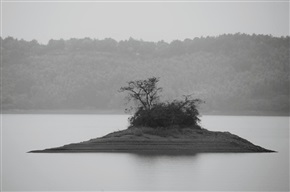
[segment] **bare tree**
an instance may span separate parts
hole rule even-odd
[[[159,81],[159,78],[155,77],[151,77],[146,80],[141,80],[129,81],[127,86],[123,87],[121,87],[119,91],[122,92],[127,92],[128,94],[127,98],[129,102],[130,101],[132,100],[137,103],[138,107],[141,107],[146,110],[150,110],[154,104],[158,103],[159,99],[159,94],[162,90],[162,88],[156,86]]]

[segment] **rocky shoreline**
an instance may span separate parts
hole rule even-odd
[[[226,132],[215,132],[204,129],[185,128],[180,130],[174,129],[168,129],[158,130],[146,127],[129,128],[128,129],[111,133],[103,137],[92,139],[91,140],[78,143],[73,143],[59,147],[40,150],[34,150],[29,153],[70,153],[93,152],[115,152],[138,153],[159,153],[182,154],[191,154],[207,152],[234,153],[238,152],[240,153],[244,152],[248,153],[253,152],[276,152],[271,150],[260,147],[236,135]]]

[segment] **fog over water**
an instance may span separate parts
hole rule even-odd
[[[123,1],[105,2],[40,1],[31,2],[7,0],[1,3],[1,36],[2,58],[1,66],[2,96],[1,103],[2,109],[14,113],[19,111],[48,110],[77,111],[81,113],[86,110],[101,111],[123,111],[124,107],[123,97],[116,91],[129,80],[144,79],[153,76],[160,77],[160,84],[164,89],[164,99],[175,99],[184,95],[193,93],[205,101],[204,110],[209,114],[264,115],[289,115],[289,2],[285,1],[247,1],[161,2],[149,2],[143,1],[127,2]]]
[[[1,4],[1,114],[1,175],[1,190],[6,191],[145,191],[162,191],[289,191],[289,110],[290,104],[289,45],[289,1],[233,1],[157,2],[136,1],[132,2],[119,1],[87,2],[63,0],[48,1],[4,0]],[[161,102],[172,101],[190,94],[205,101],[199,108],[200,114],[209,114],[201,117],[201,126],[211,131],[228,131],[264,148],[276,151],[276,153],[200,153],[192,155],[159,155],[120,153],[26,153],[30,151],[61,146],[103,136],[111,132],[126,129],[128,125],[128,115],[120,115],[126,107],[124,97],[118,90],[130,80],[146,79],[152,77],[160,77],[159,86],[163,88],[161,95]]]
[[[56,191],[71,190],[81,191],[86,190],[172,190],[247,191],[289,191],[289,117],[259,117],[229,116],[202,116],[202,126],[210,130],[223,131],[229,131],[263,147],[278,151],[277,153],[204,153],[186,156],[150,155],[142,155],[122,153],[87,153],[65,154],[32,154],[26,152],[35,149],[41,149],[59,146],[73,142],[78,142],[101,136],[113,131],[125,129],[128,124],[126,115],[3,115],[3,139],[2,143],[3,155],[3,183],[2,187],[4,191],[18,190],[23,191],[41,190],[45,191],[52,190]]]

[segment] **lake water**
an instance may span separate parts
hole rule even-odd
[[[278,151],[278,153],[203,153],[195,155],[181,156],[159,155],[143,155],[120,153],[85,153],[63,154],[38,154],[26,153],[31,150],[55,147],[74,142],[78,142],[101,136],[113,131],[125,129],[128,124],[126,115],[2,115],[2,163],[1,178],[3,191],[84,191],[89,190],[93,191],[114,190],[130,191],[143,190],[169,190],[180,191],[184,190],[199,191],[289,191],[289,117],[255,117],[233,116],[202,116],[202,126],[210,130],[227,131],[245,138],[256,144],[266,148]]]

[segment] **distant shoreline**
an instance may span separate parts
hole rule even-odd
[[[73,110],[68,109],[54,110],[33,110],[11,109],[9,110],[3,110],[2,109],[1,114],[83,114],[94,115],[92,114],[101,115],[128,115],[122,110],[115,109],[109,110],[95,110],[91,109],[77,110],[73,109]],[[201,110],[201,115],[222,116],[283,116],[288,117],[290,116],[290,112],[286,113],[287,112],[271,111],[263,111],[265,112],[259,111],[212,111],[202,112]]]
[[[2,114],[99,114],[118,115],[125,114],[123,111],[119,110],[85,110],[71,110],[67,109],[59,110],[24,110],[16,109],[14,110],[2,110]]]

